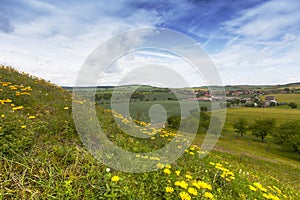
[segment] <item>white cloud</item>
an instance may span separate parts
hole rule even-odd
[[[240,17],[224,23],[225,28],[230,32],[237,34],[241,36],[250,37],[262,40],[267,39],[271,39],[280,35],[289,30],[293,30],[297,25],[299,28],[300,18],[300,5],[298,1],[290,0],[292,1],[280,0],[273,0],[275,1],[270,1],[256,8],[251,8],[248,10],[241,12],[243,13]]]
[[[246,12],[238,18],[225,22],[226,27],[228,31],[233,34],[233,38],[229,40],[223,50],[211,56],[223,76],[223,79],[226,84],[237,84],[242,83],[255,84],[286,83],[290,80],[300,80],[300,71],[299,67],[300,59],[298,55],[300,51],[300,34],[299,30],[300,14],[300,4],[295,1],[270,1],[258,7],[246,10]]]
[[[67,8],[36,1],[28,1],[27,6],[33,10],[38,9],[46,11],[48,15],[37,15],[29,21],[25,22],[21,20],[14,22],[15,32],[8,34],[0,33],[0,58],[1,64],[10,65],[15,67],[22,71],[32,74],[62,85],[74,85],[78,71],[90,53],[99,45],[103,42],[121,31],[146,26],[151,26],[151,13],[147,16],[143,13],[133,15],[129,20],[137,22],[129,24],[122,19],[118,20],[106,14],[105,6],[101,5],[96,6],[100,8],[96,15],[91,10],[96,9],[89,4],[71,5],[72,9],[65,9]],[[119,9],[111,7],[109,9]]]
[[[109,38],[122,32],[136,28],[150,27],[162,23],[171,23],[176,27],[185,27],[187,32],[192,32],[202,38],[208,38],[206,42],[201,40],[203,48],[222,49],[217,53],[210,55],[220,71],[225,83],[242,83],[287,82],[287,80],[300,80],[299,73],[300,31],[300,6],[299,1],[295,0],[286,1],[282,0],[269,1],[256,7],[241,11],[240,16],[224,23],[223,29],[217,30],[209,37],[205,35],[205,30],[199,30],[199,24],[205,21],[200,17],[210,17],[222,6],[217,3],[210,9],[199,7],[204,12],[200,15],[194,16],[194,12],[199,12],[193,3],[182,3],[178,1],[166,2],[166,8],[157,9],[150,6],[158,4],[157,2],[146,4],[151,8],[139,9],[129,6],[122,0],[109,4],[103,1],[96,1],[92,3],[80,2],[67,3],[61,0],[55,3],[47,3],[43,1],[23,0],[16,7],[16,13],[21,13],[19,17],[12,16],[8,23],[12,26],[14,31],[8,34],[0,32],[0,64],[12,65],[20,70],[33,74],[62,85],[73,85],[79,69],[87,57],[96,47]],[[184,67],[184,63],[177,61],[173,55],[162,54],[158,51],[146,52],[145,51],[133,56],[119,59],[116,64],[107,71],[105,78],[106,83],[115,82],[119,80],[121,74],[126,72],[139,64],[147,64],[152,63],[169,65],[179,70],[194,85],[203,84],[201,77],[188,68]],[[189,43],[181,49],[188,50],[192,49]],[[223,50],[222,45],[224,41],[228,41]],[[221,40],[222,44],[214,45]],[[269,79],[271,72],[273,77]],[[132,36],[141,39],[142,37]]]

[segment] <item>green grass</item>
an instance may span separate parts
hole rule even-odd
[[[86,149],[78,136],[73,122],[71,108],[71,94],[52,84],[25,74],[21,74],[10,68],[0,67],[0,100],[10,99],[12,102],[1,104],[0,117],[0,199],[180,199],[180,194],[187,193],[195,199],[205,199],[211,195],[216,199],[266,199],[262,195],[277,196],[283,199],[299,199],[300,182],[299,177],[300,167],[297,155],[284,152],[267,138],[265,144],[248,135],[243,138],[238,138],[230,131],[225,132],[218,142],[214,150],[201,160],[198,155],[203,153],[199,148],[204,135],[197,135],[193,146],[187,149],[181,157],[169,166],[164,165],[163,169],[146,173],[125,173],[113,169],[107,170],[107,166],[96,160]],[[175,137],[172,130],[157,130],[158,134],[151,136],[154,138],[144,139],[132,137],[122,131],[114,122],[111,111],[104,110],[100,107],[96,107],[100,123],[107,136],[114,144],[132,152],[148,152],[162,147]],[[254,118],[260,115],[264,117],[264,111],[239,109],[228,109],[228,119],[234,120],[237,115],[250,114]],[[184,181],[198,192],[195,196],[180,184],[176,181]],[[29,87],[33,90],[29,94],[15,95],[25,87]],[[198,188],[192,185],[194,181],[203,185]],[[265,110],[266,115],[274,116],[271,110]],[[174,191],[170,193],[166,191],[166,187],[172,187]],[[114,176],[120,177],[119,181],[112,181]],[[286,110],[294,112],[291,116],[296,116],[298,112],[291,110]],[[24,106],[16,111],[12,107]],[[249,185],[253,186],[257,191],[251,191]],[[178,141],[182,140],[182,136],[176,135]],[[90,102],[84,101],[79,103],[85,105]],[[255,186],[259,182],[262,186]],[[138,159],[151,159],[142,157]],[[274,189],[275,185],[280,191]],[[284,112],[282,108],[280,112]]]
[[[283,123],[287,121],[294,120],[300,120],[300,110],[298,109],[291,109],[271,108],[254,108],[240,107],[238,108],[228,108],[227,111],[226,118],[225,127],[229,129],[231,128],[235,120],[236,120],[240,117],[242,117],[250,121],[254,121],[256,119],[266,118],[270,118],[275,119],[278,124]]]
[[[169,117],[170,116],[175,115],[180,116],[181,114],[181,110],[182,110],[186,111],[182,113],[182,116],[185,117],[189,115],[191,110],[195,107],[193,102],[186,101],[182,101],[182,109],[179,104],[178,101],[168,100],[157,100],[155,101],[134,101],[130,102],[129,107],[130,112],[133,119],[138,119],[142,121],[145,121],[150,122],[150,117],[148,113],[152,106],[157,105],[157,104],[163,106],[165,111]],[[117,103],[115,108],[122,114],[127,107],[127,103]],[[211,105],[210,104],[212,103],[208,102],[199,102],[199,110],[201,106],[205,106],[209,109]],[[108,109],[112,108],[110,104],[102,105],[101,106]],[[157,116],[158,120],[159,121],[163,121],[165,117]]]

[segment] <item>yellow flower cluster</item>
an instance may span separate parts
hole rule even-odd
[[[187,189],[188,185],[189,184],[185,181],[184,180],[180,181],[176,181],[175,183],[175,186],[178,186],[184,189]]]
[[[191,195],[197,196],[198,194],[197,190],[191,187],[188,188],[188,193],[193,194]]]
[[[112,113],[115,118],[115,119],[120,120],[121,123],[125,125],[130,125],[130,128],[136,128],[136,130],[140,131],[140,133],[150,136],[151,136],[150,139],[153,140],[157,139],[159,136],[159,138],[163,138],[169,141],[173,140],[175,137],[179,138],[182,136],[179,134],[177,134],[170,131],[168,131],[164,128],[157,128],[151,127],[151,124],[146,122],[141,121],[134,119],[134,120],[126,118],[122,114],[118,113],[117,112],[112,110],[106,109],[105,112],[110,113]],[[180,142],[182,140],[177,139],[176,142]]]
[[[191,196],[187,193],[183,191],[179,193],[179,195],[181,199],[182,200],[191,200]]]
[[[169,175],[170,173],[171,175],[171,170],[167,168],[165,168],[164,171],[164,173]]]
[[[261,183],[255,182],[254,181],[253,185],[249,185],[249,189],[254,192],[259,191],[263,192],[262,195],[264,198],[274,200],[280,200],[279,196],[283,195],[282,196],[282,197],[287,198],[287,196],[283,194],[282,193],[282,192],[278,187],[274,186],[268,186],[268,187],[272,192],[268,192],[267,188],[263,187]],[[277,195],[274,194],[276,193]],[[273,192],[273,194],[271,193]]]
[[[194,186],[199,189],[205,189],[212,190],[212,186],[209,184],[203,181],[198,180],[200,181],[195,181],[191,184]]]
[[[173,193],[174,191],[173,187],[167,186],[165,189],[167,193]]]
[[[12,110],[17,111],[17,110],[21,110],[25,107],[21,106],[16,106],[18,107],[13,107]]]
[[[11,82],[6,82],[0,81],[0,87],[0,92],[5,92],[5,94],[9,94],[12,99],[8,98],[4,99],[0,99],[0,105],[2,105],[9,104],[12,111],[19,111],[24,109],[24,107],[25,106],[21,105],[16,106],[14,102],[16,101],[12,95],[16,96],[16,98],[20,98],[20,96],[24,95],[29,96],[32,89],[30,86],[25,87],[25,86],[21,84],[21,85],[14,84]],[[19,118],[18,122],[20,123],[19,127],[22,129],[26,129],[27,127],[27,123],[23,122]],[[37,116],[27,114],[29,120],[30,119],[35,119],[36,117]],[[1,114],[1,118],[5,118],[5,114]]]
[[[9,99],[1,100],[0,98],[0,104],[4,105],[6,103],[11,103],[13,101]]]
[[[216,163],[210,162],[210,164],[215,166],[215,168],[221,171],[222,171],[221,177],[225,179],[225,180],[229,182],[235,179],[234,173],[230,171],[230,170],[226,168],[220,163]]]
[[[204,198],[205,197],[209,199],[214,199],[214,198],[213,194],[209,192],[205,192],[204,194]]]

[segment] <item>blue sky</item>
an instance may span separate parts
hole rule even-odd
[[[122,32],[139,28],[153,27],[166,28],[178,31],[191,37],[201,46],[212,60],[219,72],[224,84],[273,84],[295,82],[300,82],[300,0],[271,0],[267,1],[259,0],[244,1],[238,0],[177,0],[165,1],[161,0],[147,1],[122,0],[108,1],[76,1],[44,0],[40,1],[30,0],[0,0],[0,63],[13,66],[18,69],[49,80],[60,85],[74,85],[78,71],[85,60],[96,47],[108,39]],[[123,68],[134,61],[128,57],[118,60],[108,74],[103,84],[114,84],[120,77],[120,72],[125,72]],[[162,62],[162,56],[157,52],[143,52],[133,56],[136,66],[142,61],[157,63]],[[187,67],[177,60],[167,56],[163,60],[164,64],[170,63],[179,65],[183,68]],[[193,78],[191,85],[202,84]]]

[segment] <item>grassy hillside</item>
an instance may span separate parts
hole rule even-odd
[[[202,159],[198,157],[204,153],[199,147],[204,135],[198,135],[194,141],[194,145],[186,149],[182,149],[185,154],[170,166],[160,162],[160,158],[137,155],[140,160],[153,160],[157,162],[158,170],[147,173],[125,173],[110,169],[99,162],[86,150],[76,132],[71,113],[71,94],[52,84],[25,74],[21,74],[10,68],[0,67],[0,189],[0,199],[299,199],[300,181],[300,166],[295,154],[282,153],[276,145],[267,143],[262,143],[250,137],[239,138],[229,135],[222,136],[215,149]],[[173,139],[181,141],[183,137],[172,130],[150,129],[156,134],[145,140],[128,136],[114,124],[112,111],[97,107],[97,111],[101,125],[109,139],[115,144],[129,151],[136,152],[149,152],[154,149],[158,149],[167,144]],[[143,131],[150,133],[148,126],[140,126]],[[117,117],[126,122],[122,116]]]

